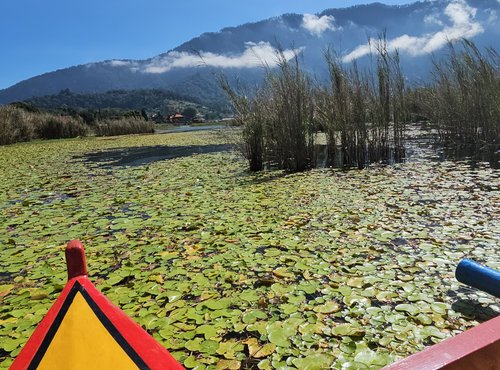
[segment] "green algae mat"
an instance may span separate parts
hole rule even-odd
[[[270,171],[258,174],[247,173],[244,159],[227,149],[225,140],[213,133],[174,134],[36,142],[0,147],[0,367],[7,368],[66,283],[66,273],[63,250],[68,239],[81,239],[86,247],[90,276],[97,287],[167,348],[185,367],[195,369],[326,369],[377,369],[500,314],[499,299],[457,283],[453,272],[461,258],[471,258],[500,270],[500,173],[484,165],[473,168],[462,162],[433,162],[422,159],[387,167],[374,167],[360,171],[314,170],[299,174]],[[179,155],[168,156],[169,148],[175,148]]]

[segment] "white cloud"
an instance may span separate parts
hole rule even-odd
[[[134,63],[130,61],[118,60],[112,60],[108,63],[112,66],[115,67],[132,66],[133,64]]]
[[[387,49],[390,51],[398,50],[409,54],[413,56],[428,54],[445,46],[447,42],[463,38],[471,38],[485,31],[480,23],[475,20],[477,9],[468,5],[465,0],[454,0],[444,9],[444,14],[449,20],[448,25],[443,25],[443,29],[437,32],[417,37],[405,34],[396,38],[387,41]],[[378,41],[374,41],[357,47],[350,53],[343,57],[343,62],[349,62],[369,54],[373,51],[373,46],[376,49]]]
[[[495,23],[498,19],[498,15],[496,11],[492,9],[485,9],[485,11],[488,15],[488,23]],[[500,3],[500,0],[498,0],[499,1]]]
[[[143,67],[142,71],[148,73],[163,73],[171,70],[174,68],[183,68],[203,66],[207,66],[221,68],[252,68],[264,65],[274,66],[278,63],[277,53],[277,49],[273,48],[270,43],[266,42],[252,43],[254,42],[246,42],[244,52],[238,55],[225,55],[208,52],[193,53],[172,51],[163,56],[155,58],[149,63]],[[303,49],[294,49],[284,50],[283,55],[287,60],[291,59],[294,55]]]
[[[440,19],[438,14],[431,14],[424,17],[424,22],[428,24],[435,24],[440,26],[444,26],[444,24]]]
[[[335,30],[342,29],[335,26],[334,21],[335,20],[333,16],[329,16],[325,15],[321,17],[311,14],[304,14],[303,16],[302,27],[309,31],[313,35],[319,36],[328,29]]]

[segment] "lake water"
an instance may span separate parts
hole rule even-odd
[[[406,133],[406,138],[402,147],[370,147],[366,145],[358,152],[345,150],[338,146],[334,148],[334,152],[330,154],[328,146],[319,144],[315,146],[314,161],[317,168],[340,168],[347,169],[364,168],[374,164],[382,164],[387,165],[424,159],[432,161],[454,160],[467,161],[473,168],[481,163],[488,162],[491,168],[500,169],[500,148],[478,148],[472,145],[450,146],[444,146],[436,141],[436,135],[431,131],[423,130],[418,126],[410,126]],[[101,152],[89,153],[84,157],[86,161],[96,163],[104,167],[117,166],[139,166],[154,162],[193,155],[219,152],[233,150],[233,145],[219,145],[179,146],[155,146],[131,148],[120,148]],[[156,131],[156,133],[165,134],[228,129],[226,125],[211,125],[209,126],[181,126],[170,129]]]

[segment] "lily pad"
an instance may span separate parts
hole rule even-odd
[[[411,315],[415,315],[419,313],[420,312],[419,308],[415,305],[409,304],[400,304],[395,307],[396,312],[397,311],[400,311],[407,312]]]
[[[253,290],[246,290],[240,294],[240,298],[245,301],[250,302],[254,302],[259,300],[259,295]]]
[[[196,334],[200,334],[204,335],[205,339],[209,339],[217,336],[218,329],[214,326],[210,325],[202,325],[198,327],[195,329]]]
[[[219,347],[219,343],[213,340],[204,340],[200,345],[200,352],[201,352],[212,355],[216,353]]]
[[[243,314],[242,321],[247,324],[251,324],[255,323],[258,319],[266,319],[268,315],[264,312],[260,310],[251,310],[249,311],[248,311]]]
[[[354,326],[351,324],[343,324],[335,326],[332,330],[332,334],[338,336],[362,336],[365,334],[365,330],[359,327]]]
[[[303,358],[297,358],[292,361],[295,366],[300,369],[309,370],[320,370],[329,368],[333,361],[333,356],[326,354],[314,354]]]
[[[289,271],[289,269],[282,267],[275,269],[273,272],[274,275],[280,278],[290,278],[294,277],[294,275],[293,273]]]
[[[231,305],[232,300],[229,298],[224,298],[220,299],[213,299],[205,301],[199,305],[204,306],[212,310],[219,310],[227,308]]]
[[[5,285],[0,285],[0,297],[7,295],[14,287],[14,285],[10,284],[3,284]]]
[[[289,339],[290,335],[283,327],[281,323],[277,322],[275,323],[267,325],[268,340],[278,346],[283,347],[289,347],[290,343]]]
[[[357,277],[359,278],[351,278],[347,280],[347,285],[352,287],[361,288],[365,285],[364,279],[361,277]]]
[[[318,313],[329,314],[337,312],[340,310],[340,307],[338,303],[333,301],[331,301],[324,304],[325,305],[315,306],[313,310]]]
[[[436,302],[431,304],[431,307],[434,312],[441,315],[445,314],[447,311],[448,307],[445,303],[437,302]]]
[[[222,359],[217,362],[216,369],[219,370],[236,370],[241,368],[241,361],[235,360],[228,360]]]

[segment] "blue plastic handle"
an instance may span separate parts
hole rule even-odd
[[[498,298],[500,298],[500,272],[482,265],[472,260],[464,259],[458,265],[456,269],[455,276],[458,281],[493,295]]]

